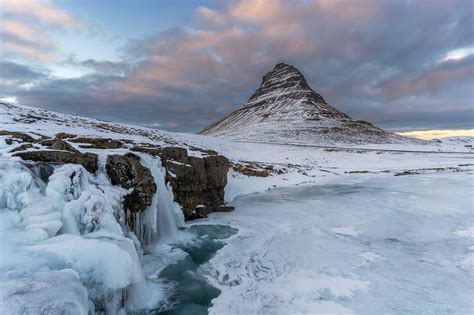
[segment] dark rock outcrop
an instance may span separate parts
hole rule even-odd
[[[56,139],[61,139],[61,140],[63,139],[74,138],[78,136],[73,134],[61,132],[59,134],[58,132],[55,136]]]
[[[167,172],[166,179],[172,187],[175,199],[182,207],[186,219],[192,219],[202,217],[206,217],[209,212],[221,211],[224,204],[224,189],[227,183],[227,174],[230,165],[228,159],[223,156],[218,155],[205,157],[188,157],[186,150],[182,151],[178,150],[171,150],[168,152],[174,152],[175,159],[171,159],[171,155],[162,156],[162,160]],[[226,211],[231,211],[232,207],[226,205]]]
[[[78,153],[80,152],[73,147],[73,146],[68,143],[64,141],[59,139],[56,139],[51,143],[50,148],[54,150],[61,150],[74,152]],[[47,139],[46,141],[48,141]]]
[[[94,173],[97,169],[97,155],[92,153],[69,152],[67,151],[41,150],[37,151],[19,152],[12,155],[17,156],[24,160],[40,162],[45,162],[57,164],[68,164],[66,163],[81,164],[87,171]]]
[[[161,158],[167,160],[171,160],[169,159],[182,163],[187,163],[188,159],[188,156],[187,151],[185,148],[177,147],[163,147],[161,151],[160,156]]]
[[[9,151],[11,153],[15,152],[24,151],[28,149],[33,147],[34,146],[30,143],[25,143],[23,144],[22,144],[15,148]]]
[[[13,131],[15,132],[10,131],[0,130],[0,136],[10,136],[10,139],[17,139],[22,141],[23,142],[34,142],[35,140],[34,138],[29,135],[25,133],[19,132]]]
[[[82,137],[79,137],[75,138],[68,140],[75,143],[84,143],[87,145],[81,145],[79,146],[83,148],[104,149],[114,149],[121,148],[123,147],[123,143],[121,141],[107,138],[94,138]]]
[[[124,202],[124,209],[133,213],[138,213],[144,210],[151,205],[153,197],[157,190],[157,188],[150,170],[140,163],[140,157],[132,153],[128,153],[123,156],[121,155],[110,155],[107,157],[106,168],[107,173],[110,178],[112,184],[121,186],[126,189],[132,189],[132,192],[125,197]]]
[[[130,151],[146,153],[155,156],[159,156],[161,153],[161,148],[156,146],[135,146],[129,149],[132,150]]]
[[[186,148],[176,147],[136,146],[131,149],[133,151],[147,153],[161,158],[162,163],[167,171],[166,180],[172,187],[175,200],[181,205],[186,219],[190,219],[206,217],[209,212],[226,211],[231,211],[233,207],[224,205],[224,189],[227,183],[227,175],[230,165],[228,159],[223,156],[218,155],[213,151],[208,151],[216,155],[201,157],[188,156]]]

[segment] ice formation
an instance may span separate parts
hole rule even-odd
[[[142,155],[142,160],[151,170],[158,188],[151,206],[142,213],[134,231],[126,227],[121,198],[129,192],[118,186],[112,186],[101,167],[95,176],[81,166],[73,164],[52,167],[39,164],[29,164],[13,158],[0,157],[0,237],[2,252],[0,265],[2,285],[0,289],[1,299],[10,301],[21,300],[26,303],[18,303],[12,311],[17,313],[30,312],[32,307],[41,312],[61,312],[79,314],[102,312],[108,314],[116,314],[130,310],[152,307],[163,299],[163,292],[153,283],[146,282],[141,265],[141,244],[150,245],[157,242],[170,242],[179,235],[179,227],[184,224],[181,209],[173,200],[171,189],[164,182],[164,172],[158,159]],[[56,300],[44,302],[47,295],[51,296],[60,287],[53,285],[60,282],[67,286],[67,294]],[[148,289],[148,285],[154,285],[153,289]]]

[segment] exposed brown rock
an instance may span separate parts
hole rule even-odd
[[[15,148],[9,151],[11,153],[21,151],[23,151],[33,147],[34,146],[30,143],[24,143],[26,144],[22,144]]]
[[[54,150],[62,150],[74,152],[80,152],[73,147],[73,146],[63,140],[57,139],[51,143],[50,148]]]
[[[0,130],[0,136],[11,136],[11,138],[18,139],[22,141],[23,142],[34,142],[35,140],[34,138],[29,135],[25,133],[13,131]]]
[[[229,167],[229,161],[224,157],[218,155],[200,158],[201,157],[187,157],[186,162],[180,162],[184,160],[183,153],[169,154],[167,157],[177,157],[181,161],[168,159],[162,154],[163,164],[167,170],[167,174],[166,179],[170,184],[173,189],[175,200],[182,206],[186,219],[192,219],[202,217],[206,217],[209,212],[226,210],[230,211],[231,207],[225,208],[221,208],[224,204],[224,189],[227,183],[227,174]],[[180,152],[175,148],[172,152]]]
[[[129,149],[132,151],[146,153],[147,153],[154,156],[159,156],[161,152],[161,148],[157,146],[135,146]]]
[[[38,144],[49,147],[53,144],[55,140],[53,139],[44,139],[46,140],[42,140],[38,142]]]
[[[163,147],[161,151],[160,155],[162,159],[169,160],[169,159],[177,161],[183,163],[187,163],[188,157],[187,151],[185,148],[177,147]]]
[[[73,134],[68,133],[60,132],[62,133],[57,133],[55,136],[56,139],[61,139],[61,140],[63,139],[74,138],[78,136]]]
[[[12,156],[18,156],[24,160],[53,163],[61,164],[72,163],[77,164],[81,164],[87,171],[94,173],[97,169],[97,155],[90,153],[84,153],[63,151],[43,150],[38,151],[17,152]]]
[[[232,163],[232,169],[236,172],[240,173],[247,176],[263,177],[267,177],[270,176],[270,170],[272,170],[268,167],[264,168],[258,168],[252,165],[248,164],[242,164]]]
[[[123,144],[121,141],[107,138],[94,138],[82,137],[79,137],[68,140],[71,142],[78,143],[85,143],[88,145],[80,145],[80,147],[84,148],[105,149],[113,149],[122,148]]]
[[[152,202],[153,197],[157,189],[154,179],[149,169],[143,166],[140,162],[140,157],[131,153],[123,155],[110,155],[107,157],[106,168],[107,173],[110,178],[112,184],[121,186],[126,189],[133,188],[132,192],[125,197],[124,202],[124,209],[133,213],[138,213],[146,209]]]

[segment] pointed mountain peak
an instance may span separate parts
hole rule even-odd
[[[287,83],[291,83],[294,85],[299,85],[305,88],[309,88],[309,87],[302,73],[293,66],[283,63],[278,63],[273,69],[273,70],[267,73],[263,78],[262,82],[261,87],[267,87],[270,85],[286,82]]]
[[[326,104],[325,100],[321,96],[311,89],[302,73],[292,65],[283,63],[279,63],[274,66],[273,70],[264,75],[260,86],[249,99],[243,107],[250,106],[261,105],[263,100],[268,101],[276,97],[281,99],[283,97],[294,99],[302,98],[307,99],[313,99],[314,101]]]
[[[277,63],[273,69],[264,76],[259,87],[244,105],[221,120],[212,124],[199,133],[241,141],[273,142],[282,143],[315,144],[360,143],[373,143],[402,142],[406,139],[375,127],[369,123],[355,120],[326,103],[323,97],[311,88],[300,71],[291,65],[283,63]]]

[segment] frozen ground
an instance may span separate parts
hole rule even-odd
[[[239,229],[209,263],[186,266],[198,276],[184,279],[182,288],[172,294],[194,289],[187,284],[201,283],[200,273],[206,273],[212,284],[223,292],[213,301],[212,314],[307,314],[321,313],[392,314],[474,314],[474,305],[470,299],[474,294],[474,243],[473,166],[472,139],[422,145],[378,145],[351,147],[322,147],[285,144],[241,143],[195,135],[171,133],[54,113],[37,109],[0,105],[0,129],[25,132],[36,138],[41,134],[53,137],[58,132],[67,132],[79,135],[131,140],[135,142],[188,147],[191,154],[201,154],[192,146],[215,150],[236,163],[271,166],[275,171],[266,177],[249,177],[235,171],[229,172],[226,199],[237,208],[233,213],[216,214],[195,224],[225,224]],[[90,174],[74,165],[56,167],[49,183],[38,181],[35,174],[7,152],[11,149],[0,137],[0,282],[0,302],[13,313],[55,312],[66,309],[83,315],[94,308],[91,300],[109,296],[105,303],[115,310],[124,309],[124,295],[131,297],[127,309],[162,306],[169,287],[161,282],[159,274],[171,264],[181,264],[188,258],[182,250],[162,244],[140,257],[141,249],[136,238],[113,216],[121,213],[120,197],[126,192],[111,185],[103,174]],[[151,206],[142,218],[154,234],[145,239],[162,238],[156,230],[167,230],[147,218],[163,215]],[[157,184],[167,194],[155,197],[154,204],[161,204],[160,210],[177,211],[161,179]],[[196,310],[202,307],[178,299],[173,303]],[[128,149],[90,151],[100,154],[125,153]],[[156,180],[163,170],[159,167],[152,170]],[[72,190],[65,184],[73,178],[77,179]],[[96,204],[105,211],[95,212]]]
[[[472,314],[474,310],[474,269],[474,235],[473,172],[434,174],[395,177],[390,175],[365,176],[361,175],[349,177],[342,181],[330,181],[324,184],[275,189],[270,191],[238,197],[233,202],[237,209],[231,214],[213,214],[205,223],[224,224],[236,227],[239,231],[206,267],[212,281],[223,292],[213,302],[210,314],[453,314]]]

